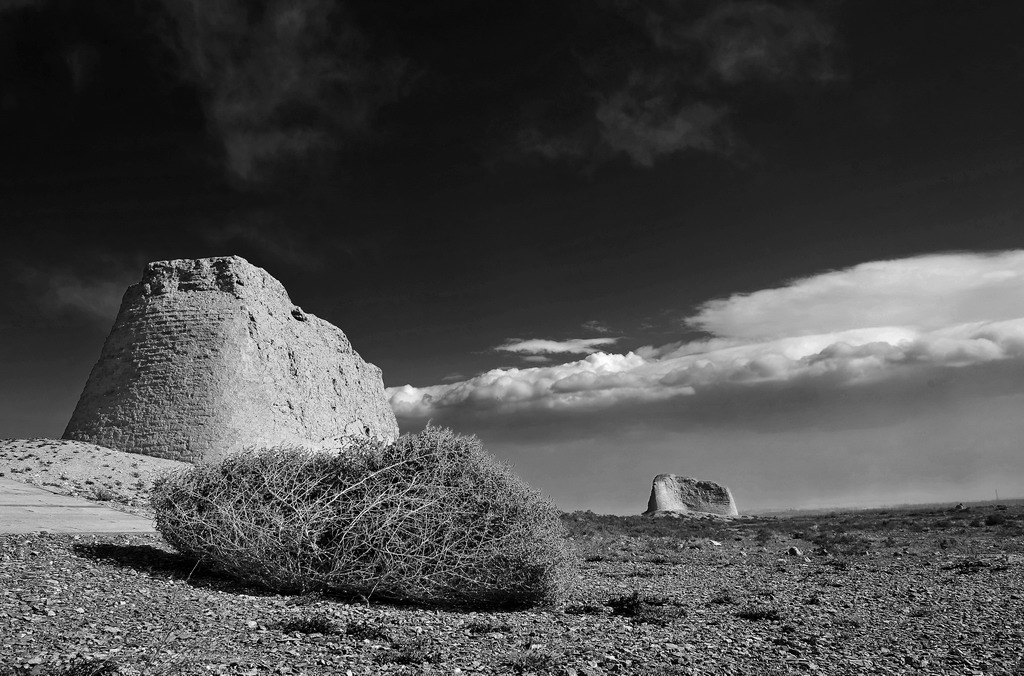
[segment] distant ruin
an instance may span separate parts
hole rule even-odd
[[[351,437],[373,437],[390,441],[398,436],[397,422],[384,391],[380,368],[362,361],[340,329],[294,305],[280,282],[262,269],[237,256],[154,262],[146,266],[141,282],[127,289],[117,317],[63,436],[124,451],[193,462],[211,460],[247,447],[287,444],[335,448]]]
[[[654,479],[647,509],[643,515],[651,515],[659,513],[688,513],[693,512],[726,516],[738,516],[738,510],[729,488],[715,482],[699,480],[689,477],[682,477],[672,474],[659,474]]]

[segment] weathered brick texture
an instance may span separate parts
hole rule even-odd
[[[711,481],[706,481],[669,474],[658,474],[654,480],[646,514],[665,511],[685,513],[690,512],[708,513],[729,516],[737,516],[738,512],[734,499],[728,487]]]
[[[364,436],[392,439],[398,435],[397,422],[385,395],[380,369],[362,360],[339,328],[293,305],[282,285],[266,272],[239,257],[153,262],[146,267],[142,281],[128,288],[115,322],[63,436],[125,451],[188,461],[212,460],[245,447],[290,444],[335,448],[343,437]]]

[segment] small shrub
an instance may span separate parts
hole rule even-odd
[[[655,606],[645,608],[637,617],[633,618],[634,622],[664,627],[670,625],[677,620],[686,616],[686,611],[680,607],[672,606]]]
[[[612,614],[630,617],[636,616],[642,609],[643,601],[638,591],[634,591],[630,594],[617,596],[608,599],[605,604],[612,609]]]
[[[737,603],[737,601],[731,593],[727,591],[723,591],[711,598],[708,602],[709,605],[732,605]]]
[[[814,544],[827,550],[849,555],[865,555],[873,544],[872,540],[860,534],[847,532],[841,525],[830,531],[822,532],[811,540]]]
[[[606,603],[612,610],[612,614],[631,618],[635,622],[663,626],[670,624],[676,619],[686,615],[685,610],[679,607],[680,604],[671,601],[665,597],[642,597],[639,592],[635,591],[630,594],[610,598]]]
[[[517,476],[509,466],[483,451],[479,440],[429,426],[421,434],[404,435],[392,445],[366,440],[338,455],[295,448],[264,449],[233,454],[218,463],[197,465],[159,479],[151,495],[157,526],[166,540],[181,552],[245,581],[286,593],[320,590],[346,595],[435,604],[500,607],[521,607],[555,603],[562,597],[576,564],[557,510]]]
[[[1001,525],[1006,523],[1007,519],[1005,515],[1001,513],[992,513],[985,516],[984,521],[985,526],[994,526]]]
[[[391,640],[390,636],[380,627],[376,625],[364,622],[349,622],[346,627],[345,634],[350,637],[360,640],[378,640],[388,642]]]
[[[110,501],[116,499],[117,494],[108,488],[95,486],[92,489],[88,498],[97,501]]]
[[[489,622],[474,621],[468,623],[465,627],[468,632],[475,635],[493,633],[506,633],[511,632],[512,628],[507,624],[493,624]]]
[[[305,606],[314,604],[326,600],[322,593],[314,591],[309,593],[297,595],[286,599],[284,603],[288,606]]]
[[[990,564],[983,560],[973,557],[962,559],[955,563],[944,567],[944,569],[950,570],[955,570],[962,574],[974,574],[985,568],[989,568]]]
[[[780,620],[781,616],[776,608],[769,606],[747,606],[734,613],[736,617],[743,619],[758,621],[762,620],[775,621]]]
[[[327,635],[338,633],[338,629],[336,624],[333,619],[326,615],[320,614],[307,617],[290,620],[280,624],[279,629],[285,633],[322,634]]]

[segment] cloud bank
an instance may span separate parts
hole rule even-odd
[[[494,417],[530,412],[587,414],[617,408],[670,403],[681,411],[705,401],[775,399],[786,393],[812,392],[817,399],[860,397],[870,400],[875,392],[912,390],[939,377],[1011,363],[1003,372],[1019,374],[1024,357],[1024,250],[992,254],[943,254],[869,263],[793,281],[785,286],[708,302],[684,323],[708,332],[707,339],[644,347],[621,354],[594,351],[583,359],[555,365],[495,369],[463,381],[423,387],[408,385],[388,389],[392,405],[400,419],[414,420],[470,414]],[[1024,392],[1024,381],[1002,386]],[[600,346],[593,340],[576,348]]]
[[[1012,251],[995,254],[953,254],[924,256],[907,259],[865,263],[849,269],[797,280],[782,288],[764,290],[705,303],[689,321],[690,325],[713,334],[743,339],[756,339],[781,335],[810,334],[849,330],[867,326],[906,326],[924,330],[936,330],[966,323],[1011,320],[1024,314],[1024,251]]]

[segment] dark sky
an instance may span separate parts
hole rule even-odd
[[[60,436],[125,291],[148,261],[238,254],[280,278],[298,305],[342,327],[362,356],[381,367],[392,398],[404,430],[417,429],[428,418],[475,434],[566,508],[639,511],[655,472],[695,475],[730,483],[742,507],[932,499],[951,494],[989,497],[993,477],[1024,477],[1014,424],[1024,381],[1015,379],[1024,281],[1015,250],[1024,249],[1024,6],[1017,2],[871,1],[842,2],[416,1],[0,0],[0,437]],[[908,483],[921,464],[937,469]]]

